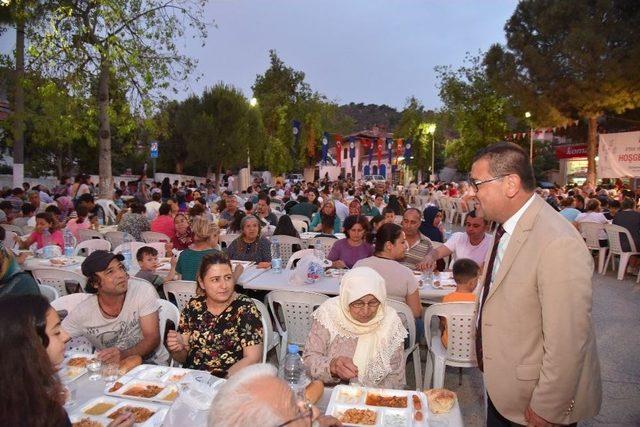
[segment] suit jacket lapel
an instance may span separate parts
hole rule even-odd
[[[487,299],[492,296],[503,281],[517,256],[534,224],[539,212],[546,202],[536,195],[532,203],[519,220],[510,239],[505,253],[492,284]]]

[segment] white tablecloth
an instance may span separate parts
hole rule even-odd
[[[324,277],[312,284],[296,285],[289,283],[289,277],[293,270],[284,270],[279,274],[274,273],[271,269],[262,274],[245,283],[241,283],[245,289],[260,290],[281,290],[304,291],[315,292],[330,295],[338,295],[340,278],[336,277]],[[455,289],[437,289],[430,286],[425,286],[419,290],[421,299],[432,300],[441,298]]]

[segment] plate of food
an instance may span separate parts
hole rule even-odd
[[[251,261],[233,260],[231,260],[231,263],[233,267],[234,268],[239,265],[242,265],[245,269],[255,264],[255,262]]]
[[[73,381],[85,374],[88,370],[87,365],[94,359],[95,355],[84,353],[71,353],[67,355],[66,354],[63,362],[63,366],[59,373],[60,379],[64,382]]]
[[[144,427],[149,426],[160,425],[168,410],[167,408],[162,406],[148,403],[136,402],[121,402],[104,415],[110,422],[114,420],[123,413],[128,412],[133,414],[136,426]]]
[[[111,396],[129,399],[139,400],[151,402],[172,403],[176,398],[178,393],[178,389],[177,385],[167,384],[157,381],[149,381],[137,379],[131,379],[125,383],[118,381],[106,388],[105,394]]]
[[[46,260],[51,266],[60,267],[67,267],[81,264],[84,259],[83,257],[76,256],[68,257],[64,256],[60,256]]]

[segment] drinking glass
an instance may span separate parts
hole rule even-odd
[[[102,363],[102,379],[108,382],[114,381],[118,378],[119,374],[119,363]]]
[[[87,364],[87,368],[90,373],[89,379],[93,381],[95,381],[101,378],[101,369],[102,365],[101,361],[96,358],[92,358]]]

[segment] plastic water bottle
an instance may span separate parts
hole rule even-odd
[[[74,240],[73,235],[70,230],[69,230],[65,228],[63,231],[64,249],[64,255],[68,257],[69,257],[73,256],[74,248]]]
[[[131,244],[134,240],[132,236],[130,234],[126,233],[125,234],[123,240],[123,244],[125,244],[123,251],[120,253],[122,254],[124,258],[123,263],[128,271],[131,267],[131,261],[132,257],[131,250]]]
[[[320,239],[316,239],[314,243],[314,256],[320,260],[324,260],[325,258],[322,241]]]
[[[300,382],[304,370],[301,358],[299,354],[299,347],[295,344],[289,344],[287,348],[287,354],[284,361],[283,369],[284,379],[289,385],[295,393],[299,391]]]
[[[282,260],[281,256],[280,243],[277,237],[273,237],[271,245],[272,265],[272,269],[274,273],[278,274],[282,272]]]

